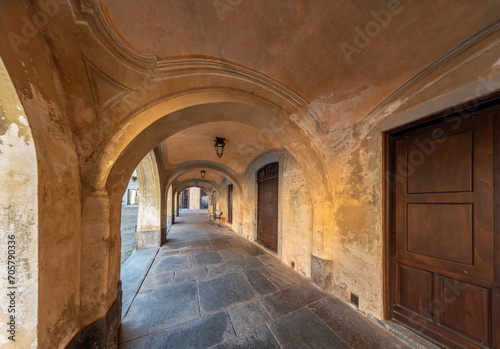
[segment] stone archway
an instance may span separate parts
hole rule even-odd
[[[250,98],[247,94],[217,92],[195,92],[191,95],[178,97],[184,103],[191,103],[195,105],[167,115],[163,111],[173,108],[179,108],[179,101],[170,99],[154,105],[127,122],[128,127],[122,128],[97,157],[99,166],[89,187],[92,197],[98,187],[105,186],[110,200],[103,205],[109,205],[111,216],[107,224],[105,216],[103,224],[108,226],[110,230],[106,235],[112,241],[117,239],[119,227],[111,222],[116,221],[121,196],[126,185],[126,181],[136,165],[150,150],[169,136],[187,127],[212,121],[235,121],[261,129],[275,137],[297,160],[312,176],[308,184],[316,200],[314,210],[313,249],[312,254],[323,260],[331,258],[329,222],[332,218],[329,209],[332,204],[327,202],[331,188],[328,185],[327,172],[323,170],[324,164],[322,159],[310,138],[284,113],[271,105],[255,98]],[[94,275],[95,283],[108,286],[84,294],[104,293],[110,296],[118,280],[114,259],[116,252],[113,248],[105,247],[110,251],[95,257],[110,266],[106,274]],[[82,273],[86,273],[92,265],[84,262],[82,266]],[[199,104],[200,101],[219,101],[219,103]],[[240,100],[240,103],[227,103],[227,100]],[[320,265],[320,267],[331,268],[329,264]],[[186,115],[189,115],[190,123],[186,123]],[[140,127],[141,124],[144,130],[139,133]],[[108,260],[102,256],[108,256]],[[126,144],[128,138],[130,143]]]
[[[155,152],[152,150],[146,155],[137,168],[137,172],[139,184],[139,199],[138,216],[136,238],[136,248],[141,249],[155,247],[160,247],[166,240],[166,223],[162,218],[162,204],[160,180]]]
[[[16,343],[21,347],[30,347],[37,341],[38,313],[38,306],[39,296],[37,292],[38,287],[39,267],[38,250],[39,246],[38,191],[38,173],[37,158],[33,136],[23,108],[2,60],[0,60],[0,177],[3,183],[0,192],[0,230],[1,234],[0,253],[0,263],[4,268],[4,275],[0,280],[0,285],[3,291],[0,297],[0,313],[6,314],[4,322],[0,324],[1,333],[0,338],[1,343]]]

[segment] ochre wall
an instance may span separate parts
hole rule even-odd
[[[79,331],[104,316],[115,300],[120,274],[120,212],[122,196],[133,170],[150,150],[170,136],[189,127],[212,122],[236,122],[261,130],[283,147],[273,155],[280,157],[281,204],[280,223],[281,248],[278,254],[287,265],[294,260],[297,270],[309,276],[312,255],[333,263],[331,291],[345,301],[350,291],[360,295],[360,312],[383,318],[383,210],[382,131],[472,98],[499,90],[500,57],[498,28],[458,47],[452,46],[484,27],[479,19],[463,36],[452,40],[436,39],[425,53],[432,54],[432,47],[456,47],[439,59],[427,56],[416,62],[409,59],[398,66],[398,71],[421,71],[404,79],[399,75],[385,84],[382,77],[389,67],[378,61],[385,69],[378,69],[366,91],[378,90],[376,96],[364,94],[361,81],[357,90],[341,91],[342,106],[351,105],[356,111],[340,115],[336,85],[317,85],[311,80],[316,92],[307,102],[284,86],[260,73],[218,58],[181,61],[182,68],[131,52],[89,17],[97,18],[100,10],[90,2],[57,2],[58,14],[42,29],[26,36],[26,27],[43,2],[21,0],[2,2],[0,9],[0,32],[21,35],[20,43],[14,46],[7,35],[0,35],[0,52],[28,119],[36,149],[38,188],[38,343],[41,348],[62,348]],[[266,160],[275,161],[269,154],[260,154],[244,173],[233,173],[224,168],[235,187],[233,230],[253,240],[256,227],[254,171]],[[300,56],[295,56],[296,65],[282,67],[293,81],[300,77]],[[170,182],[163,182],[173,169],[163,164],[160,195],[163,199]],[[225,188],[219,187],[218,208],[224,211]],[[405,43],[399,50],[423,50],[421,46]],[[461,90],[481,79],[484,83],[471,90]],[[348,72],[366,72],[354,64]],[[109,93],[112,102],[99,100]],[[307,65],[318,76],[317,65]],[[385,56],[375,51],[374,57]],[[352,82],[347,74],[343,79]]]
[[[66,96],[60,79],[54,72],[55,61],[43,36],[39,35],[23,39],[27,41],[19,47],[18,53],[7,39],[7,35],[0,35],[0,49],[1,55],[25,111],[32,133],[36,151],[38,187],[38,315],[35,308],[33,314],[27,312],[28,316],[36,317],[38,321],[38,344],[40,348],[57,348],[68,342],[83,326],[80,320],[80,275],[81,247],[81,189],[79,167],[72,131],[67,116],[68,112]],[[24,19],[29,20],[33,14],[31,7],[18,3],[3,3],[1,13],[0,32],[22,34],[25,23]],[[104,315],[96,313],[96,317]]]
[[[30,347],[37,339],[38,292],[38,194],[37,189],[38,181],[36,153],[32,134],[23,108],[3,63],[0,58],[0,178],[2,182],[0,193],[0,262],[4,274],[0,279],[0,288],[4,291],[0,292],[0,346],[7,346],[21,349]]]

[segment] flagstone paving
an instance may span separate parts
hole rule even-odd
[[[123,280],[124,297],[130,301],[123,308],[123,319],[120,335],[120,349],[191,348],[286,348],[411,348],[386,330],[336,298],[322,291],[301,275],[282,263],[274,256],[256,244],[238,236],[228,228],[209,223],[205,211],[183,211],[169,232],[166,244],[159,249],[151,249],[147,254],[140,251],[122,266],[122,275],[127,275],[127,280]],[[142,268],[134,268],[132,262],[139,264]],[[127,283],[140,286],[128,287]],[[140,258],[148,259],[141,263]]]

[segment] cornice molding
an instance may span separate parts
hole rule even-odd
[[[367,114],[364,119],[367,119],[377,114],[404,94],[408,90],[447,62],[451,60],[478,43],[482,40],[500,30],[500,20],[493,23],[477,33],[473,36],[463,41],[454,48],[433,62],[425,68],[404,83],[394,91]]]
[[[80,0],[69,2],[75,15],[75,22],[80,25],[86,25],[96,40],[108,50],[112,55],[132,68],[145,74],[151,74],[157,79],[198,75],[218,75],[245,81],[266,90],[279,97],[298,110],[305,108],[309,103],[300,96],[273,79],[250,69],[233,63],[212,57],[182,57],[163,60],[154,55],[145,55],[138,53],[128,46],[112,27],[112,24],[108,22],[105,10],[98,0]]]

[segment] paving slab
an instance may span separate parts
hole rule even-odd
[[[247,332],[252,329],[259,327],[264,324],[273,320],[266,310],[257,299],[233,307],[228,310],[235,330],[237,335],[241,335]]]
[[[153,266],[150,271],[150,273],[155,274],[169,271],[173,271],[186,268],[191,267],[191,261],[190,256],[186,255],[175,255],[173,256],[168,256],[164,258],[159,259]]]
[[[181,253],[180,250],[172,250],[160,249],[160,250],[157,257],[160,258],[173,255],[177,255]]]
[[[246,245],[242,247],[244,251],[248,253],[249,255],[254,256],[263,255],[269,253],[262,248],[254,244],[248,243]]]
[[[170,249],[175,250],[185,248],[189,248],[189,242],[185,241],[184,242],[170,243],[168,242],[164,245],[166,249]]]
[[[209,274],[211,275],[215,275],[228,273],[233,272],[239,272],[241,269],[237,263],[236,261],[228,261],[230,262],[225,262],[214,264],[208,265],[206,266]]]
[[[268,278],[278,289],[282,290],[291,287],[299,285],[304,283],[308,283],[309,281],[301,276],[290,268],[281,263],[275,263],[273,264],[269,264],[258,268],[258,270]]]
[[[395,349],[410,349],[410,346],[398,340],[391,334],[381,328],[376,324],[359,313],[355,311],[348,305],[334,297],[328,296],[308,306],[308,308],[336,333],[347,343],[352,347],[362,349],[366,348]]]
[[[125,318],[122,323],[121,337],[121,341],[125,341],[129,340],[197,318],[200,317],[198,303],[196,282],[187,282],[158,288],[153,290],[138,293]]]
[[[140,293],[148,290],[154,289],[172,284],[174,275],[174,272],[166,272],[162,273],[154,274],[149,274],[145,279],[140,289]]]
[[[234,260],[249,258],[252,256],[250,255],[240,247],[233,249],[223,250],[219,252],[222,257],[223,257],[225,261],[229,261]]]
[[[202,246],[204,247],[191,248],[183,250],[182,249],[182,254],[190,254],[188,255],[195,254],[209,251],[207,246]]]
[[[280,262],[277,257],[274,256],[270,254],[263,254],[256,257],[265,265]]]
[[[207,240],[201,240],[191,241],[189,244],[191,248],[198,247],[207,247],[212,245],[209,239],[205,239]]]
[[[194,255],[194,264],[199,265],[216,264],[224,261],[221,255],[217,252],[204,252],[206,253],[201,253]]]
[[[291,349],[302,349],[306,348],[323,349],[349,349],[350,347],[336,334],[325,324],[307,308],[302,308],[282,317],[268,325],[272,333],[282,348]]]
[[[238,263],[238,264],[243,270],[255,268],[262,266],[263,266],[263,263],[256,257],[250,257],[252,258],[247,258],[235,261]]]
[[[274,320],[283,315],[312,303],[326,296],[326,294],[318,289],[314,286],[309,284],[303,284],[274,293],[261,299],[262,304]]]
[[[249,270],[244,270],[242,273],[246,278],[250,284],[254,289],[260,296],[264,296],[279,291],[259,270],[255,269],[251,269]]]
[[[266,326],[262,326],[248,333],[244,336],[238,338],[221,344],[212,348],[213,349],[282,349],[276,341],[272,334]]]
[[[122,281],[142,284],[140,291],[129,297],[132,305],[122,324],[119,348],[145,348],[149,349],[164,348],[282,348],[372,348],[409,349],[399,339],[343,302],[322,292],[308,280],[280,261],[276,257],[259,246],[235,234],[225,227],[210,226],[203,215],[181,216],[171,228],[167,245],[160,248],[153,263],[143,263],[143,267],[128,274],[122,270]]]
[[[240,273],[226,273],[210,279],[202,280],[198,281],[199,296],[200,300],[200,305],[202,313],[212,313],[239,303],[245,302],[255,297],[256,296],[255,292],[246,279]]]
[[[228,239],[224,238],[211,238],[210,241],[212,245],[226,245],[230,244],[230,241]]]
[[[228,314],[225,311],[214,314],[192,321],[180,325],[165,331],[157,332],[151,335],[132,341],[120,345],[119,349],[154,349],[158,348],[165,349],[179,349],[183,348],[198,349],[208,348],[236,337]]]
[[[227,245],[212,245],[214,246],[210,246],[206,249],[209,251],[217,251],[229,249],[229,246]]]
[[[207,278],[208,276],[207,270],[205,266],[201,266],[197,267],[191,267],[193,268],[179,270],[175,272],[175,276],[174,283],[184,282],[189,281],[199,280]]]
[[[122,318],[124,318],[134,298],[138,292],[151,266],[158,251],[157,247],[151,249],[147,249],[136,251],[122,264],[121,268],[122,294]]]

